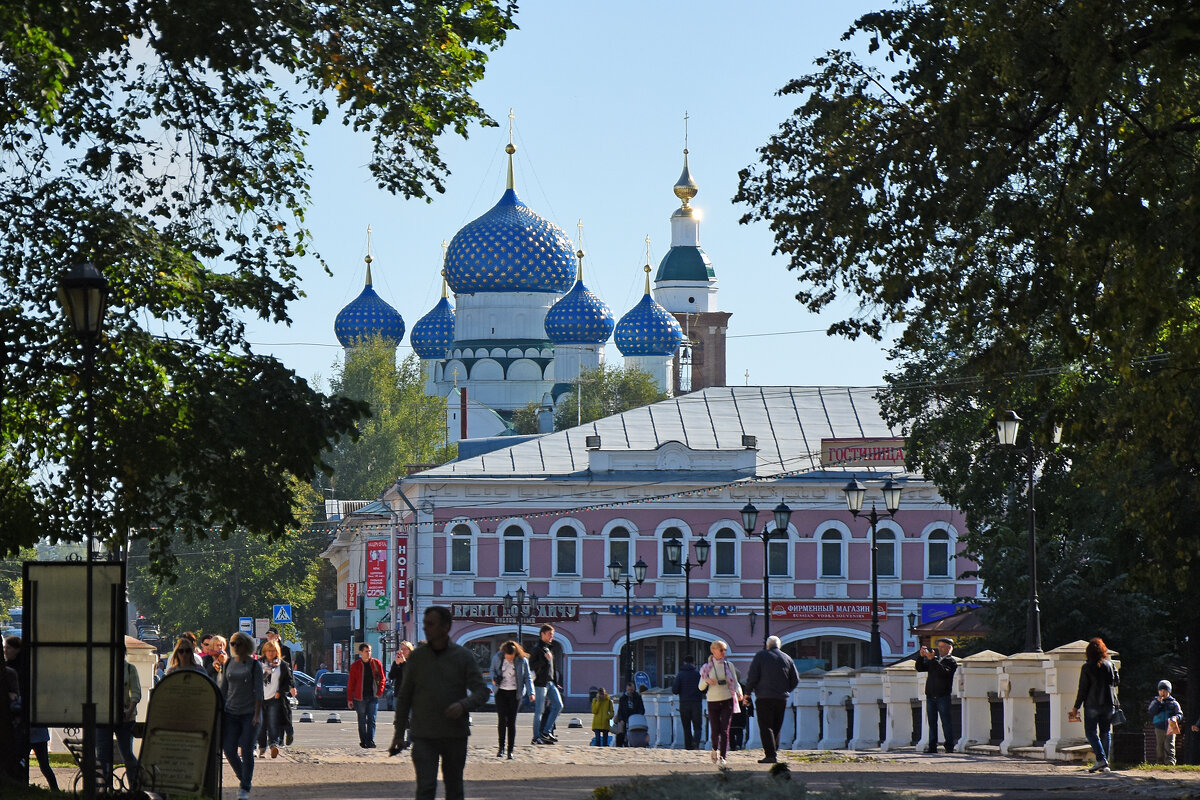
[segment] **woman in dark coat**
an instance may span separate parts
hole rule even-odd
[[[1119,682],[1119,673],[1110,659],[1106,644],[1098,637],[1090,640],[1086,649],[1086,660],[1081,670],[1077,694],[1071,714],[1077,720],[1080,706],[1084,709],[1083,720],[1085,735],[1095,754],[1096,760],[1089,772],[1110,772],[1108,761],[1111,748],[1111,725],[1114,712],[1119,706],[1115,690]]]

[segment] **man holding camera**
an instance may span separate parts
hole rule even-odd
[[[953,647],[953,639],[941,638],[936,641],[937,653],[933,653],[927,645],[922,645],[916,660],[916,670],[928,674],[925,688],[926,702],[927,731],[928,735],[926,753],[932,754],[937,753],[937,723],[940,716],[944,740],[945,752],[952,753],[954,744],[951,723],[951,691],[954,674],[958,664],[951,654]]]

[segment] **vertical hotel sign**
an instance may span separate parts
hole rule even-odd
[[[396,602],[397,618],[402,614],[407,612],[408,606],[408,568],[409,562],[407,554],[408,535],[398,533],[396,537]]]
[[[905,463],[905,440],[901,438],[830,438],[821,440],[821,467],[903,467]]]
[[[374,539],[367,542],[366,559],[367,557],[365,597],[370,598],[386,597],[388,568],[387,559],[388,543],[387,539]]]

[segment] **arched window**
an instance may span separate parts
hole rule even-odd
[[[571,525],[563,525],[557,532],[555,537],[556,547],[555,553],[556,559],[556,574],[563,575],[578,575],[578,533]]]
[[[944,528],[930,532],[927,538],[927,575],[931,578],[951,578],[950,569],[950,535]]]
[[[622,575],[628,575],[631,566],[630,561],[631,550],[630,543],[630,534],[628,529],[620,525],[611,529],[609,536],[609,563],[617,562],[623,565]]]
[[[472,548],[473,543],[472,530],[469,525],[460,523],[453,527],[451,533],[451,572],[460,573],[472,573]]]
[[[877,530],[876,536],[877,556],[877,573],[879,577],[891,578],[898,577],[896,537],[892,530]]]
[[[770,531],[767,546],[768,572],[769,576],[786,576],[790,575],[789,540],[786,530],[774,529]]]
[[[714,576],[737,576],[737,555],[738,537],[735,531],[729,528],[723,528],[715,534],[712,551],[713,571]]]
[[[507,574],[518,573],[524,573],[525,569],[524,549],[525,545],[524,532],[522,528],[517,525],[509,525],[504,530],[502,536],[502,571]]]
[[[676,576],[684,573],[680,561],[673,564],[667,559],[667,543],[672,539],[678,539],[682,544],[680,557],[681,561],[688,557],[688,543],[682,531],[676,527],[668,527],[663,530],[660,548],[661,557],[659,574],[665,576]]]
[[[834,578],[843,577],[843,546],[841,533],[835,530],[825,530],[820,537],[820,578]]]

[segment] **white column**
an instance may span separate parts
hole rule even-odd
[[[778,750],[792,749],[794,741],[796,737],[796,714],[795,701],[796,695],[794,691],[789,694],[786,702],[785,711],[781,728]]]
[[[989,744],[991,728],[991,702],[990,693],[998,691],[998,669],[1005,659],[1004,655],[990,650],[986,650],[971,656],[958,660],[959,666],[955,676],[956,691],[962,699],[961,713],[962,721],[961,737],[955,748],[957,752],[967,752],[972,746]]]
[[[814,669],[802,673],[797,688],[792,692],[796,724],[795,736],[790,749],[816,749],[819,744],[821,688],[824,670]]]
[[[859,670],[851,681],[851,694],[854,712],[853,735],[848,744],[849,749],[861,750],[878,748],[881,743],[879,736],[879,716],[883,695],[883,667],[867,667]]]
[[[841,668],[825,673],[823,678],[820,694],[823,723],[823,737],[818,744],[818,748],[823,750],[844,749],[848,741],[847,733],[848,719],[846,701],[850,699],[851,689],[850,680],[854,673],[853,669]]]
[[[884,740],[881,744],[881,748],[884,752],[911,747],[914,731],[912,713],[913,701],[921,698],[923,673],[916,673],[914,661],[908,660],[884,669],[882,683],[882,696],[887,708]]]
[[[1045,744],[1045,759],[1050,760],[1069,760],[1063,750],[1067,747],[1086,743],[1082,722],[1068,722],[1067,715],[1073,706],[1081,667],[1086,661],[1086,641],[1079,640],[1061,646],[1046,653],[1048,661],[1046,673],[1046,691],[1050,697],[1050,737]]]
[[[1018,653],[1001,662],[999,677],[999,694],[1003,700],[1004,714],[1004,737],[1000,745],[1000,754],[1009,755],[1018,748],[1031,746],[1035,738],[1035,702],[1030,694],[1030,690],[1045,691],[1046,656],[1040,653]]]

